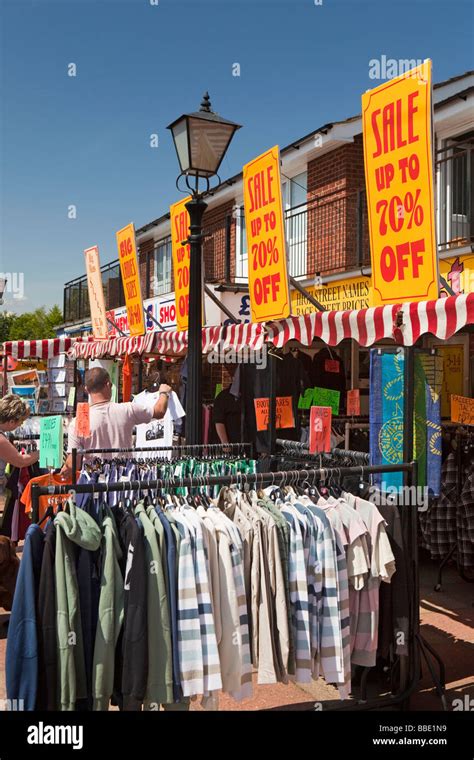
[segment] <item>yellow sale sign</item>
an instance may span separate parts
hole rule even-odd
[[[172,251],[173,269],[175,290],[176,320],[178,330],[188,330],[189,303],[190,261],[190,244],[182,244],[188,239],[190,220],[185,204],[191,200],[190,195],[184,199],[170,206],[170,214],[172,241]]]
[[[84,250],[91,317],[93,336],[97,339],[106,339],[108,336],[108,326],[106,316],[106,311],[100,264],[98,246],[93,246]]]
[[[134,226],[131,222],[130,224],[118,231],[116,236],[121,274],[125,297],[130,335],[133,336],[143,335],[145,332],[145,327],[138,261],[136,247]]]
[[[362,95],[362,111],[365,173],[369,222],[374,305],[434,299],[438,298],[438,274],[435,229],[432,154],[432,120],[431,61],[427,60],[421,65],[397,77]]]
[[[243,167],[245,220],[248,251],[248,265],[249,287],[252,321],[258,322],[289,317],[291,307],[287,268],[285,231],[282,202],[280,170],[279,148],[277,145]]]

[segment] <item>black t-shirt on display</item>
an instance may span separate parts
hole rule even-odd
[[[218,441],[220,441],[215,429],[216,422],[224,424],[227,432],[228,439],[230,443],[238,443],[242,441],[241,433],[242,405],[240,397],[236,397],[230,393],[230,387],[219,393],[214,402],[212,417],[213,433],[212,438]]]

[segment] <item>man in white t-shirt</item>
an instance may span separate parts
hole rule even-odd
[[[109,375],[103,368],[96,367],[86,372],[85,385],[89,397],[90,436],[84,437],[76,434],[76,419],[71,422],[68,432],[68,456],[62,471],[64,475],[72,475],[72,461],[71,452],[73,448],[80,449],[114,449],[118,448],[129,449],[132,454],[133,436],[133,430],[135,426],[155,420],[163,419],[167,411],[171,388],[166,384],[159,385],[153,405],[146,406],[136,402],[116,403],[111,402],[112,390],[112,384]],[[113,454],[101,454],[102,458],[113,457]],[[78,456],[78,467],[81,460]]]
[[[136,431],[136,448],[171,447],[173,443],[174,422],[186,415],[176,393],[171,391],[166,412],[162,418],[154,419],[150,422],[138,425]],[[145,390],[134,397],[133,403],[151,409],[159,397],[161,387],[159,371],[155,371],[148,377]],[[136,457],[147,458],[147,452],[136,452]],[[170,452],[163,452],[163,456],[170,456]]]

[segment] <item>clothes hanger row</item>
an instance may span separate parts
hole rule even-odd
[[[226,462],[234,462],[247,461],[248,458],[234,454],[227,455],[222,452],[220,455],[216,454],[212,456],[184,454],[174,456],[170,458],[162,456],[152,457],[148,457],[144,459],[132,457],[114,457],[111,459],[101,459],[99,456],[88,462],[83,462],[83,468],[86,467],[98,469],[107,464],[113,464],[123,466],[130,464],[149,467],[158,464],[172,464],[196,461],[205,463],[225,461]]]

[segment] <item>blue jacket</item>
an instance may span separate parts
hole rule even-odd
[[[36,604],[43,549],[44,533],[38,525],[32,524],[27,531],[17,581],[8,631],[6,654],[6,677],[7,699],[24,700],[24,710],[35,710],[38,672],[38,653],[36,623]]]

